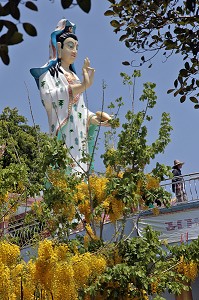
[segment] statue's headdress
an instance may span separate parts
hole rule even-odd
[[[75,34],[76,26],[76,25],[65,19],[61,19],[58,23],[54,31],[52,32],[49,47],[49,61],[43,66],[39,68],[34,68],[30,69],[30,72],[35,79],[38,87],[39,87],[39,77],[44,73],[57,64],[58,58],[57,39],[57,37],[63,34],[63,33],[70,34]],[[71,69],[75,72],[75,70],[74,65],[71,65]]]

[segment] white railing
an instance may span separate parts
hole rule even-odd
[[[22,217],[15,220],[9,223],[7,222],[2,222],[1,225],[1,233],[0,231],[1,236],[9,235],[13,240],[15,242],[23,249],[26,245],[30,245],[35,239],[35,235],[41,234],[43,230],[43,226],[44,227],[42,223],[35,220],[35,221],[30,224],[26,224],[24,218],[24,214]]]
[[[185,194],[186,192],[188,202],[192,202],[197,201],[199,200],[199,173],[189,173],[191,174],[181,175],[183,176],[178,176],[179,180],[180,181],[175,181],[175,184],[179,182],[183,183],[183,187]],[[172,188],[172,179],[166,179],[166,180],[161,182],[161,186],[165,188],[165,190],[171,193],[173,198],[175,198],[175,193],[173,193]]]

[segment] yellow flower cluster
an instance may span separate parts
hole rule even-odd
[[[0,205],[4,204],[4,203],[8,202],[9,196],[9,192],[4,193],[0,194]]]
[[[153,294],[156,294],[157,292],[157,284],[158,286],[157,282],[152,282],[151,285],[151,290]]]
[[[146,291],[145,290],[141,290],[141,296],[142,294],[141,299],[144,300],[148,300],[149,298]]]
[[[84,215],[86,222],[90,223],[91,214],[90,203],[90,199],[89,194],[88,185],[86,182],[82,181],[81,183],[77,185],[77,191],[75,195],[74,194],[74,199],[77,205],[79,212],[83,215]]]
[[[146,190],[150,190],[154,188],[158,188],[160,185],[160,183],[158,179],[153,176],[149,174],[146,174],[144,178],[145,179],[139,180],[138,179],[137,186],[136,194],[141,196],[139,202],[140,208],[143,210],[148,209],[148,207],[149,206],[145,205],[145,201],[142,199],[144,191]],[[156,215],[158,215],[160,210],[156,209],[152,212]]]
[[[11,299],[13,300],[17,299],[20,295],[21,289],[21,275],[23,268],[23,264],[22,264],[17,260],[19,260],[20,250],[18,246],[12,244],[5,241],[0,242],[0,272],[1,276],[0,285],[0,299],[3,300]]]
[[[0,297],[2,300],[6,299],[4,300],[8,299],[9,296],[11,292],[11,284],[10,271],[9,267],[5,265],[1,262],[0,265],[0,272],[1,276],[0,285]]]
[[[25,188],[25,186],[23,182],[21,181],[19,181],[17,185],[17,189],[16,192],[20,194],[24,192]]]
[[[197,263],[192,260],[189,262],[185,262],[183,257],[181,257],[180,262],[177,267],[177,271],[182,274],[186,276],[186,277],[192,281],[194,281],[196,278],[198,274],[198,267]]]
[[[113,166],[112,168],[109,164],[106,169],[106,177],[112,177],[110,176],[114,175],[114,173]]]
[[[79,212],[83,215],[84,215],[84,217],[87,223],[89,223],[90,222],[91,214],[90,202],[87,198],[86,200],[82,201],[83,202],[78,205]]]
[[[89,199],[89,195],[88,184],[85,182],[83,181],[77,185],[77,191],[74,197],[75,200],[77,204],[80,202],[82,202]]]
[[[0,243],[0,272],[1,276],[0,285],[0,300],[16,300],[21,299],[21,293],[23,288],[23,300],[35,300],[35,294],[37,294],[40,300],[46,300],[50,299],[59,300],[77,300],[79,290],[88,286],[90,281],[92,281],[106,269],[106,261],[102,256],[89,253],[80,254],[77,250],[75,255],[71,253],[69,247],[65,244],[54,244],[53,241],[45,240],[39,243],[38,256],[35,260],[31,260],[27,263],[19,263],[19,254],[20,254],[18,246],[5,242]]]
[[[86,233],[84,236],[84,245],[85,249],[87,249],[90,241],[91,240],[90,236]]]
[[[73,219],[75,214],[75,205],[78,212],[84,216],[86,222],[90,223],[92,217],[96,223],[97,222],[101,221],[104,216],[109,216],[110,221],[114,222],[119,219],[123,216],[124,205],[122,201],[117,199],[113,194],[108,196],[106,192],[107,183],[109,182],[109,178],[107,177],[93,175],[89,177],[88,182],[83,181],[77,185],[77,190],[73,198],[74,202],[66,205],[62,203],[55,203],[53,208],[54,212],[58,214],[62,214],[67,217],[69,221]],[[57,170],[49,169],[49,177],[51,182],[56,186],[61,188],[62,190],[67,189],[67,184],[61,172]],[[145,188],[150,189],[159,186],[159,181],[148,173],[145,178]],[[137,193],[141,195],[141,191],[143,183],[144,182],[140,181],[137,186]],[[112,167],[108,167],[106,176],[110,173],[113,175]],[[154,210],[154,214],[158,214],[159,210]],[[122,173],[118,175],[114,174],[120,177],[124,176]]]
[[[27,299],[34,300],[34,294],[36,290],[37,283],[36,268],[35,262],[32,260],[30,260],[27,264],[24,269],[23,284],[23,289],[24,299]]]
[[[105,200],[106,196],[106,184],[108,183],[108,179],[106,177],[102,177],[92,176],[89,179],[89,184],[93,198],[95,198],[96,199],[98,204],[102,203]]]
[[[67,259],[70,255],[70,250],[68,246],[69,245],[63,244],[58,245],[60,246],[55,246],[54,249],[54,253],[55,251],[57,261],[63,261],[67,260]]]
[[[102,206],[105,210],[107,213],[109,211],[110,203],[107,199],[103,201]]]
[[[146,174],[146,178],[147,182],[146,184],[146,188],[149,190],[152,188],[158,188],[160,184],[159,180],[158,179],[154,177],[149,174]]]
[[[109,208],[110,206],[109,217],[111,222],[114,222],[123,216],[123,212],[124,208],[125,207],[123,202],[117,199],[113,196],[112,195],[107,197],[107,201],[109,201]]]
[[[90,203],[94,201],[95,201],[95,207],[99,205],[102,205],[102,207],[107,208],[109,206],[109,202],[107,205],[106,196],[106,185],[108,181],[109,180],[105,177],[99,177],[94,175],[89,178],[89,179],[88,183],[84,182],[81,182],[81,183],[77,185],[77,191],[74,197],[75,201],[77,204],[79,212],[84,215],[86,222],[89,223],[91,218],[91,208]],[[101,214],[98,219],[96,215],[95,217],[96,221],[102,220],[101,219]]]
[[[74,300],[78,299],[78,291],[77,291],[75,283],[74,270],[72,265],[66,261],[63,261],[56,265],[56,267],[54,271],[53,284],[53,290],[52,288],[51,292],[53,295],[53,299],[58,300],[63,300],[61,299],[70,300]]]
[[[67,188],[67,183],[62,172],[59,171],[61,170],[57,170],[50,168],[48,170],[48,176],[50,181],[54,186],[58,187],[63,190]]]
[[[101,256],[96,256],[91,253],[87,252],[87,253],[81,255],[77,255],[73,256],[71,260],[74,272],[75,282],[75,283],[78,289],[82,288],[84,285],[88,283],[89,278],[91,279],[95,278],[105,270],[106,266],[106,260]],[[78,275],[82,274],[81,275],[81,276]]]
[[[35,212],[36,215],[40,217],[43,215],[43,208],[41,202],[37,201],[36,201],[32,203],[31,208],[32,211]]]
[[[108,165],[106,169],[106,177],[109,178],[114,177],[123,178],[123,175],[124,173],[120,171],[119,173],[115,171],[113,167],[109,165]]]
[[[152,213],[157,216],[158,215],[160,214],[160,209],[159,211],[158,207],[154,207],[152,210]]]
[[[65,174],[59,170],[54,170],[56,169],[49,168],[48,170],[48,174],[49,180],[53,186],[59,188],[59,189],[67,194],[73,193],[71,192],[67,182],[67,181],[65,177]],[[74,219],[75,213],[75,203],[72,201],[65,203],[62,202],[64,201],[56,201],[53,205],[53,212],[56,214],[60,214],[64,216],[69,220],[67,221],[71,221]]]
[[[79,291],[89,286],[90,282],[95,282],[96,278],[105,271],[107,266],[111,266],[109,259],[105,259],[105,257],[101,255],[88,252],[81,254],[77,251],[73,255],[68,245],[55,243],[50,240],[45,240],[39,243],[38,252],[38,256],[35,260],[31,260],[27,263],[19,261],[20,253],[19,247],[5,241],[0,242],[0,272],[1,276],[0,285],[0,300],[16,300],[21,299],[21,293],[23,288],[23,300],[34,300],[36,293],[40,300],[48,300],[52,298],[55,300],[78,300]],[[186,263],[183,256],[182,256],[176,270],[191,280],[195,279],[198,273],[198,265],[192,260]],[[137,297],[130,296],[131,284],[129,284],[129,293],[125,299],[128,300],[149,300],[146,290],[137,290]],[[112,266],[122,261],[119,255],[117,248],[113,248],[112,255],[114,261]],[[158,286],[159,278],[151,282],[151,289],[153,294],[158,293]],[[103,295],[97,294],[95,297],[96,300],[104,300]],[[90,226],[86,225],[89,232],[95,238],[94,234]],[[118,283],[109,282],[113,289]],[[86,295],[84,299],[91,299],[90,295]]]
[[[87,233],[91,239],[97,239],[97,238],[92,229],[90,225],[88,224],[86,224],[85,228]]]
[[[82,287],[87,285],[89,278],[95,277],[103,272],[106,266],[106,261],[102,257],[93,255],[90,253],[81,254],[77,253],[74,255],[71,254],[67,245],[55,245],[54,247],[52,241],[46,240],[40,243],[38,253],[38,258],[36,261],[36,274],[38,278],[38,281],[41,285],[42,289],[44,289],[47,293],[51,292],[53,299],[58,300],[63,300],[63,296],[65,300],[74,300],[78,299],[78,289],[82,288]],[[41,299],[47,299],[46,297]],[[43,265],[43,269],[41,268]]]
[[[0,244],[0,262],[8,266],[12,266],[16,261],[19,258],[20,254],[20,250],[18,246],[7,242],[6,241],[2,241]]]
[[[90,225],[88,224],[87,223],[85,227],[86,231],[86,234],[84,236],[84,245],[85,249],[87,249],[90,241],[93,240],[98,240],[99,238],[99,237],[95,235]]]
[[[141,189],[143,184],[144,184],[145,181],[145,185],[146,189],[150,190],[150,189],[154,188],[158,188],[160,184],[160,181],[156,178],[153,176],[149,174],[147,174],[145,175],[145,179],[143,182],[142,180],[138,181],[137,187],[137,191],[140,192]]]
[[[123,299],[128,300],[149,300],[149,298],[146,291],[147,290],[141,289],[138,290],[137,288],[134,288],[139,296],[132,296],[129,294]],[[131,286],[129,290],[133,290],[131,288]]]
[[[52,242],[48,240],[44,240],[44,241],[39,243],[38,253],[38,257],[36,261],[36,270],[35,277],[36,275],[36,280],[44,290],[48,291],[52,290],[52,280],[54,273],[54,269],[56,264],[57,258],[55,251],[54,253]]]
[[[77,203],[80,202],[87,200],[94,199],[96,200],[98,204],[102,203],[105,200],[106,196],[106,185],[108,181],[109,180],[105,177],[100,177],[93,175],[94,176],[90,176],[88,183],[84,182],[81,182],[77,187],[77,192],[75,196]]]
[[[60,214],[64,216],[65,217],[67,217],[68,221],[72,221],[74,218],[75,214],[76,210],[75,212],[75,207],[73,203],[67,203],[55,202],[53,206],[53,212],[56,214]]]

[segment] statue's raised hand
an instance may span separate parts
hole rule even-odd
[[[83,84],[84,84],[86,89],[90,87],[93,83],[94,77],[95,69],[90,67],[90,60],[87,58],[84,59],[84,64],[82,69],[83,73]]]

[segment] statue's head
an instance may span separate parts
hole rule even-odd
[[[66,29],[64,32],[57,36],[56,41],[57,39],[57,45],[58,59],[65,63],[67,66],[67,63],[69,67],[72,71],[73,69],[71,66],[74,62],[76,58],[77,54],[78,46],[78,39],[76,35],[72,32],[72,27],[68,27],[70,28],[66,28]]]
[[[77,39],[77,38],[75,34],[76,26],[76,25],[65,19],[61,19],[58,23],[55,29],[51,34],[51,36],[49,48],[50,51],[49,56],[50,60],[52,60],[57,61],[59,53],[58,52],[58,43],[61,43],[63,48],[64,41],[69,37],[73,37],[76,41]]]
[[[51,34],[49,49],[49,59],[47,63],[43,66],[39,68],[32,68],[30,71],[32,75],[35,79],[38,86],[39,78],[42,74],[48,70],[52,69],[51,68],[56,66],[58,59],[58,47],[57,47],[59,42],[64,44],[64,42],[68,37],[72,37],[73,39],[77,41],[77,38],[75,34],[76,27],[77,26],[66,19],[61,19],[58,23],[55,29]],[[70,69],[75,73],[75,69],[73,64],[71,64]]]
[[[64,30],[61,34],[56,36],[56,41],[61,43],[63,49],[63,47],[64,41],[68,38],[70,37],[77,41],[78,41],[78,40],[77,36],[73,33],[73,30],[71,26],[66,26]]]

